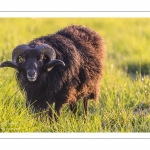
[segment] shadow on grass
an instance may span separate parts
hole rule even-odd
[[[144,116],[142,115],[146,116],[144,115],[149,115],[150,113],[150,103],[139,103],[135,109],[134,110],[134,114],[138,114]]]
[[[137,75],[146,76],[150,76],[150,62],[144,62],[140,63],[134,62],[128,62],[127,64],[123,65],[123,69],[133,78],[135,79]]]

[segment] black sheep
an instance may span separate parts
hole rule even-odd
[[[82,26],[71,25],[53,34],[47,36],[43,36],[35,39],[26,45],[24,44],[17,46],[14,50],[12,54],[12,61],[7,61],[2,63],[0,67],[11,67],[17,69],[16,76],[18,81],[21,87],[25,92],[28,101],[33,104],[35,108],[40,109],[49,109],[49,113],[51,117],[53,116],[52,109],[49,107],[55,102],[55,110],[59,116],[64,103],[69,103],[71,111],[76,112],[76,101],[82,99],[83,99],[85,113],[87,114],[88,104],[88,100],[93,99],[96,103],[99,97],[100,81],[102,76],[103,68],[103,62],[105,54],[105,45],[103,40],[101,36],[97,33],[89,28]]]

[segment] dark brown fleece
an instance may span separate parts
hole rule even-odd
[[[37,108],[47,109],[47,101],[51,105],[55,102],[55,109],[59,116],[62,105],[66,103],[70,103],[70,109],[73,111],[75,108],[77,100],[82,99],[84,100],[84,105],[89,99],[93,99],[96,103],[99,97],[100,83],[102,75],[103,69],[103,62],[105,54],[105,47],[104,42],[101,36],[97,33],[89,28],[82,26],[71,25],[71,26],[65,28],[53,34],[47,36],[43,36],[35,39],[29,43],[29,45],[35,43],[35,44],[44,43],[48,44],[53,47],[56,53],[56,58],[62,60],[66,65],[65,67],[61,66],[56,66],[49,72],[45,72],[41,73],[35,82],[30,82],[20,73],[17,74],[17,77],[20,82],[21,86],[25,88],[24,89],[28,100]],[[86,105],[85,110],[86,112]]]

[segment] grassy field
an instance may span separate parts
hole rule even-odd
[[[105,40],[107,48],[107,56],[105,60],[105,66],[104,75],[101,84],[101,92],[98,105],[96,107],[91,100],[89,107],[89,113],[85,122],[83,112],[83,106],[82,102],[78,102],[78,116],[72,117],[71,113],[67,113],[69,112],[67,104],[63,109],[61,117],[59,121],[51,124],[49,121],[49,117],[42,112],[34,113],[33,107],[26,108],[25,103],[25,98],[19,89],[15,80],[15,73],[13,69],[7,68],[0,69],[0,132],[150,132],[150,78],[149,80],[150,71],[150,19],[146,18],[93,18],[63,18],[42,18],[44,19],[36,18],[14,18],[9,19],[1,18],[0,21],[0,63],[11,58],[11,53],[14,47],[17,45],[28,42],[34,38],[52,33],[62,28],[71,24],[78,24],[90,27],[99,33]]]

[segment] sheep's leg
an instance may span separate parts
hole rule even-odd
[[[51,103],[45,102],[48,104],[46,110],[47,110],[51,120],[52,122],[54,118],[53,113],[53,108],[52,107],[53,103]]]
[[[89,114],[88,113],[88,100],[89,99],[85,98],[83,104],[84,102],[84,107],[85,115]]]
[[[55,109],[56,113],[54,115],[56,121],[57,121],[59,116],[60,116],[61,112],[62,104],[56,102],[55,105]]]
[[[49,108],[49,112],[48,113],[52,121],[54,118],[53,117],[53,113],[52,108]]]
[[[76,103],[71,103],[70,105],[69,103],[70,109],[74,114],[76,114],[77,110],[77,106]]]

